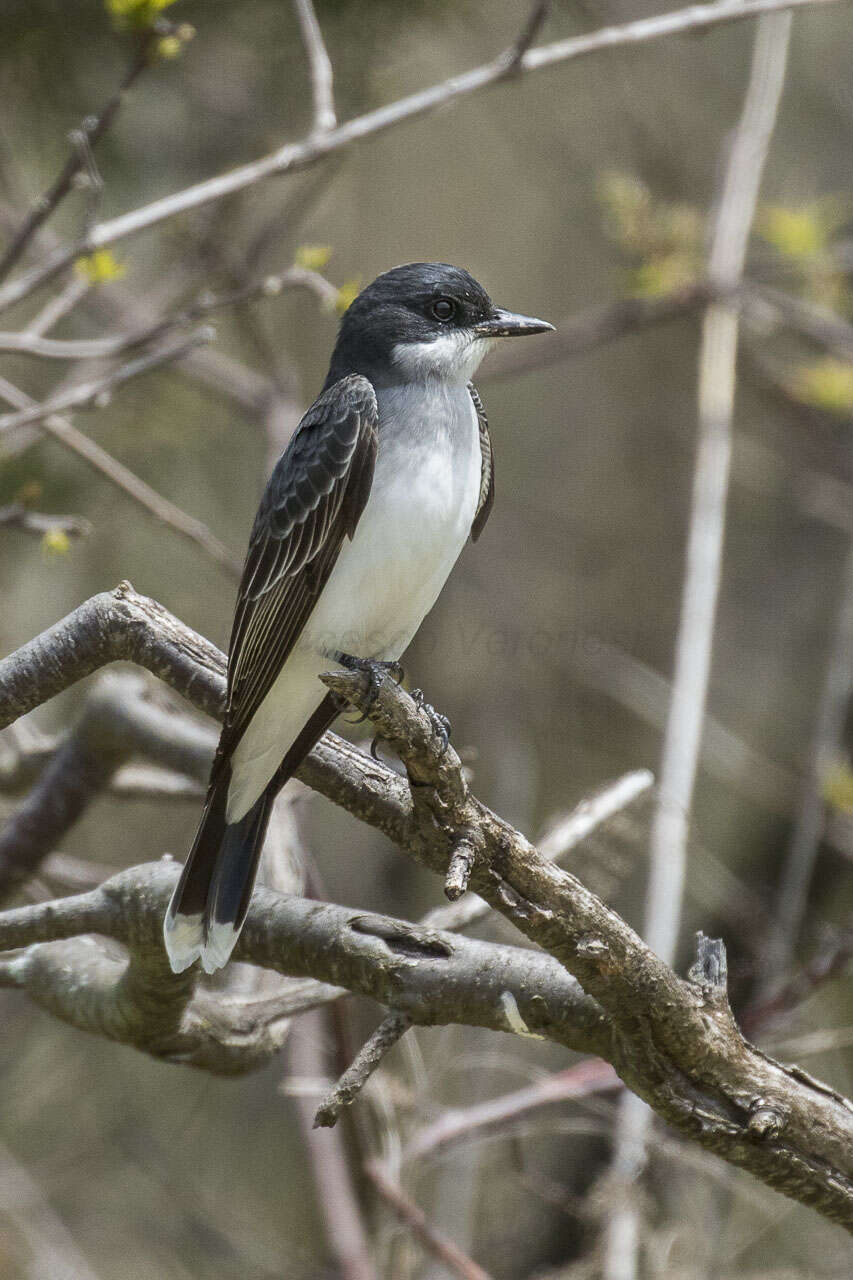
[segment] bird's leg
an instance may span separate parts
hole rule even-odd
[[[361,716],[351,723],[359,724],[368,718],[368,713],[377,696],[383,676],[387,671],[399,685],[404,677],[404,669],[397,660],[386,661],[370,658],[362,658],[338,650],[333,656],[338,663],[348,670],[364,672],[368,675],[369,683],[365,707]]]
[[[425,696],[422,690],[416,689],[412,691],[411,696],[420,711],[424,713],[428,719],[434,732],[441,742],[441,757],[446,752],[450,742],[451,724],[449,718],[436,711],[434,707],[425,700]]]

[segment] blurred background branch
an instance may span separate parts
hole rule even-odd
[[[678,940],[687,867],[687,841],[707,702],[718,597],[721,579],[735,402],[739,314],[732,302],[713,300],[704,313],[698,375],[698,438],[681,610],[675,645],[673,685],[664,739],[659,788],[650,839],[650,859],[644,934],[647,944],[668,963],[673,963]],[[791,30],[790,13],[765,16],[757,23],[751,70],[742,115],[733,137],[716,214],[709,254],[708,277],[716,287],[729,291],[740,285],[761,181],[784,84]],[[652,1115],[640,1097],[626,1093],[621,1100],[610,1188],[614,1201],[604,1244],[604,1280],[636,1280],[640,1273],[640,1216],[635,1184],[643,1166]]]

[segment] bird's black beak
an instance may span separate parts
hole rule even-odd
[[[554,326],[542,320],[510,312],[496,307],[490,318],[475,325],[472,331],[479,337],[492,338],[530,335],[554,330]]]

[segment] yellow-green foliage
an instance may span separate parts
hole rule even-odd
[[[849,415],[853,409],[853,366],[850,362],[827,356],[813,363],[800,366],[791,381],[790,386],[792,394],[801,401],[831,412]]]
[[[295,255],[295,265],[304,269],[319,272],[325,268],[330,260],[333,251],[331,246],[319,245],[303,245],[298,248]]]
[[[105,7],[118,28],[148,29],[152,26],[160,12],[174,4],[177,0],[104,0]]]
[[[336,303],[336,309],[339,314],[343,314],[348,308],[361,290],[361,282],[360,277],[354,277],[345,282],[339,287]]]
[[[823,215],[818,204],[795,209],[777,205],[767,205],[760,211],[757,223],[758,232],[783,255],[799,261],[807,260],[827,249],[831,225]]]
[[[71,546],[71,541],[68,534],[60,528],[46,530],[41,539],[42,549],[46,556],[54,557],[67,555]]]
[[[94,252],[90,255],[76,259],[75,268],[90,284],[94,285],[120,279],[126,274],[126,266],[118,261],[109,249],[101,249]]]
[[[823,781],[822,790],[825,801],[834,808],[844,813],[853,814],[853,773],[847,763],[839,763],[828,772]]]
[[[616,172],[604,174],[599,183],[599,196],[605,212],[605,226],[612,239],[634,263],[629,272],[630,293],[641,296],[654,296],[668,293],[692,283],[700,276],[703,266],[704,218],[699,211],[688,205],[654,200],[647,186],[636,177]]]
[[[851,300],[844,270],[838,263],[833,252],[833,239],[847,221],[850,211],[849,200],[833,196],[798,207],[767,205],[760,210],[756,223],[756,231],[786,262],[800,284],[798,291],[806,298],[840,314],[850,312]]]

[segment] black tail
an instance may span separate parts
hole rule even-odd
[[[226,771],[212,786],[194,842],[168,909],[164,930],[165,941],[172,969],[179,973],[200,957],[207,973],[224,966],[230,956],[247,912],[273,802],[279,788],[276,781],[270,784],[243,818],[231,824],[224,821],[230,772]]]
[[[196,837],[171,900],[164,924],[164,940],[173,972],[181,972],[200,958],[205,971],[211,973],[227,963],[247,914],[272,807],[277,794],[338,713],[338,706],[328,694],[289,750],[278,771],[256,802],[240,820],[230,824],[225,820],[231,769],[220,766],[215,772]]]

